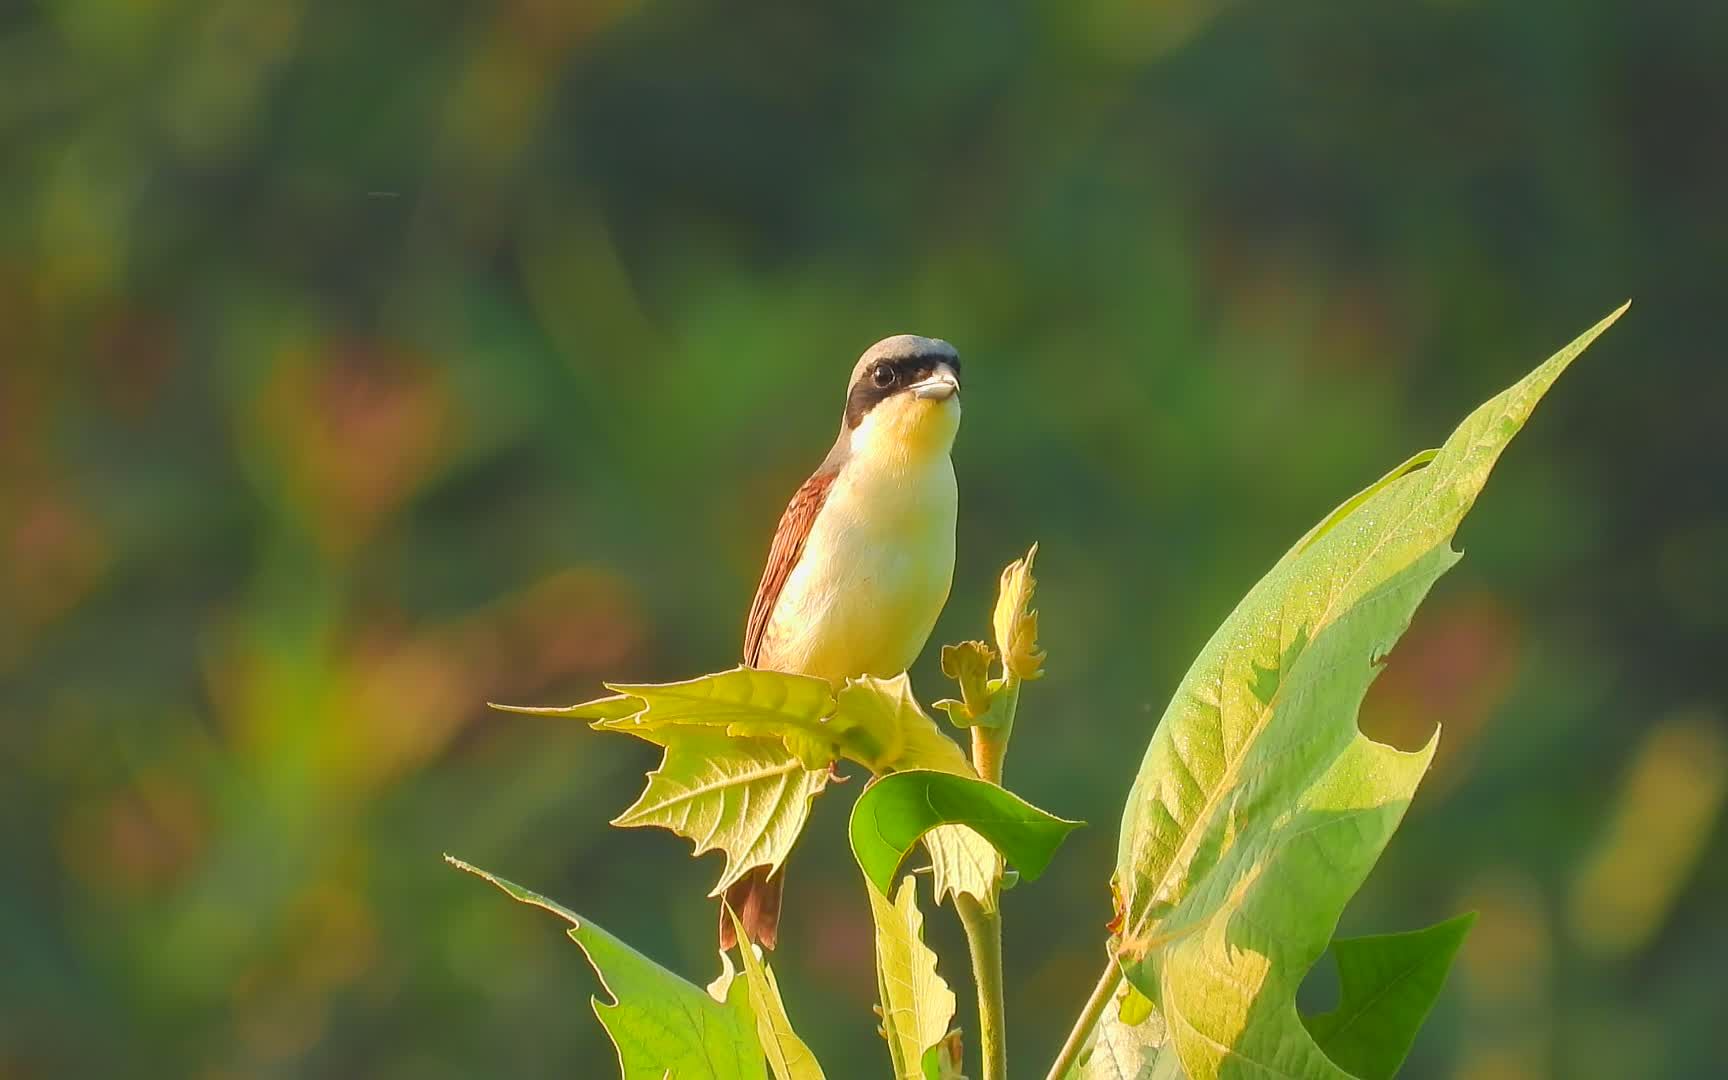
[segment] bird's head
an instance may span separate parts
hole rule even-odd
[[[914,462],[949,453],[960,419],[960,361],[954,347],[943,340],[909,335],[899,335],[878,342],[865,352],[853,371],[846,402],[844,432],[852,453],[903,459]]]

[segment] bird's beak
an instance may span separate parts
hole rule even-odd
[[[946,400],[957,394],[960,388],[958,380],[952,369],[943,363],[934,374],[919,383],[913,384],[910,388],[917,398],[927,400]]]

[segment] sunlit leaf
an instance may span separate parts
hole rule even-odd
[[[620,720],[635,716],[647,706],[640,699],[630,695],[615,694],[609,696],[570,706],[520,706],[495,703],[489,703],[489,707],[501,711],[523,714],[583,720],[595,723]]]
[[[1302,1017],[1305,1026],[1328,1058],[1360,1080],[1392,1080],[1408,1053],[1420,1027],[1437,1000],[1453,960],[1474,921],[1475,914],[1465,914],[1429,928],[1403,933],[1334,940],[1331,949],[1337,964],[1341,987],[1339,1007],[1326,1013]]]
[[[1036,586],[1032,570],[1039,546],[1034,544],[1025,557],[1012,563],[1003,571],[993,621],[996,640],[1006,672],[1018,681],[1030,681],[1042,676],[1046,655],[1038,644],[1038,614],[1031,606]]]
[[[719,848],[728,858],[713,894],[717,895],[755,865],[780,867],[807,819],[811,798],[825,787],[831,762],[842,756],[861,763],[877,775],[903,769],[933,769],[971,777],[973,769],[964,751],[919,706],[905,673],[889,680],[867,676],[850,681],[835,695],[825,681],[786,673],[738,668],[670,684],[613,684],[614,696],[563,708],[506,707],[511,711],[585,719],[597,730],[628,733],[666,748],[641,797],[613,824],[664,827],[696,842],[696,855]],[[1000,870],[989,843],[955,830],[932,847],[942,886],[991,893]]]
[[[637,801],[612,822],[621,827],[658,826],[694,841],[696,856],[711,850],[722,850],[727,861],[711,895],[718,895],[754,866],[780,867],[793,847],[808,816],[811,800],[824,788],[829,775],[826,769],[810,770],[776,738],[736,738],[721,730],[692,726],[670,726],[653,733],[666,746],[662,764],[648,775],[647,787]]]
[[[1152,739],[1124,815],[1116,876],[1125,908],[1118,953],[1127,978],[1159,1006],[1185,1070],[1198,1080],[1224,1075],[1343,1077],[1302,1025],[1293,1000],[1299,982],[1325,949],[1340,914],[1395,830],[1431,758],[1435,743],[1411,754],[1370,741],[1356,729],[1355,714],[1367,687],[1433,582],[1458,559],[1449,542],[1497,458],[1555,378],[1615,318],[1617,311],[1524,379],[1471,414],[1426,466],[1381,481],[1295,545],[1224,622],[1183,680]]]
[[[758,1038],[776,1080],[824,1080],[824,1074],[814,1056],[792,1028],[771,967],[757,954],[736,914],[728,905],[724,912],[733,922],[741,954],[756,1023]]]
[[[929,769],[972,777],[973,769],[962,748],[921,709],[904,673],[890,680],[867,676],[850,681],[839,691],[836,718],[845,720],[853,744],[860,747],[860,756],[854,758],[876,773],[914,769]],[[861,748],[867,740],[868,752]]]
[[[955,1011],[956,997],[936,971],[936,955],[922,942],[923,918],[917,903],[915,878],[907,875],[891,902],[873,884],[867,887],[876,929],[877,970],[884,1036],[888,1043],[896,1080],[926,1080],[926,1054],[945,1039]]]
[[[893,680],[864,679],[851,681],[840,693],[842,710],[865,719],[873,727],[897,731],[892,767],[904,770],[925,769],[971,778],[976,775],[964,751],[919,708],[905,675]],[[956,894],[972,895],[988,910],[996,909],[998,884],[1004,871],[1001,857],[988,840],[960,825],[937,825],[922,837],[931,858],[936,902]]]
[[[930,857],[934,899],[939,904],[954,896],[968,896],[978,901],[987,913],[997,910],[1000,889],[1005,876],[1003,858],[991,842],[969,828],[957,825],[939,825],[923,835],[922,842]]]
[[[963,825],[984,837],[1030,881],[1042,873],[1067,834],[1082,823],[1057,818],[996,785],[968,777],[922,770],[891,774],[872,782],[855,803],[848,828],[855,857],[867,876],[880,891],[887,892],[899,865],[915,843],[931,829],[944,825]]]
[[[955,726],[967,727],[982,722],[988,713],[993,696],[989,671],[996,657],[995,651],[982,641],[970,641],[945,646],[941,650],[941,668],[944,674],[955,681],[961,693],[961,699],[936,701],[934,707],[945,711]]]
[[[741,667],[688,680],[663,684],[609,684],[609,689],[641,701],[644,707],[629,716],[596,721],[596,729],[619,731],[660,742],[659,732],[671,727],[694,726],[714,727],[739,737],[759,736],[779,738],[811,770],[822,769],[842,754],[841,742],[850,723],[833,715],[837,704],[826,681],[812,677]]]
[[[511,711],[589,719],[595,729],[630,734],[663,745],[681,728],[705,728],[738,737],[777,738],[812,771],[845,756],[878,774],[910,767],[971,772],[964,752],[920,709],[904,673],[888,680],[869,676],[851,680],[835,695],[826,681],[806,676],[741,667],[671,684],[612,684],[618,695],[562,709],[510,707]]]
[[[1175,1052],[1170,1048],[1165,1024],[1146,999],[1130,987],[1125,987],[1108,1004],[1077,1065],[1068,1075],[1067,1080],[1181,1080],[1183,1075]],[[1139,1015],[1129,1015],[1131,1010]]]
[[[1122,993],[1116,1001],[1118,1018],[1124,1025],[1138,1026],[1154,1015],[1153,1003],[1130,984],[1125,984]]]
[[[584,952],[613,1001],[608,1004],[596,996],[592,1002],[595,1013],[615,1044],[624,1080],[661,1080],[669,1075],[688,1080],[766,1080],[767,1074],[747,990],[733,980],[723,981],[724,1001],[662,968],[590,922],[541,895],[449,856],[451,865],[489,881],[515,900],[548,910],[571,923],[568,934]]]

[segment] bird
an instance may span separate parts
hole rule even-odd
[[[954,570],[958,492],[951,454],[961,417],[960,357],[948,341],[913,335],[893,335],[865,350],[851,373],[839,435],[824,461],[795,492],[778,524],[746,624],[742,661],[747,667],[820,677],[836,688],[859,676],[891,677],[905,671],[921,653],[948,598]],[[750,939],[772,950],[776,943],[785,874],[757,865],[724,894]],[[736,945],[734,928],[723,907],[720,923],[721,949]]]

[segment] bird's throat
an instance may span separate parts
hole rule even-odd
[[[871,471],[891,472],[904,471],[917,472],[943,462],[949,455],[957,433],[961,411],[958,399],[921,399],[909,394],[900,394],[881,402],[849,434],[849,461]]]

